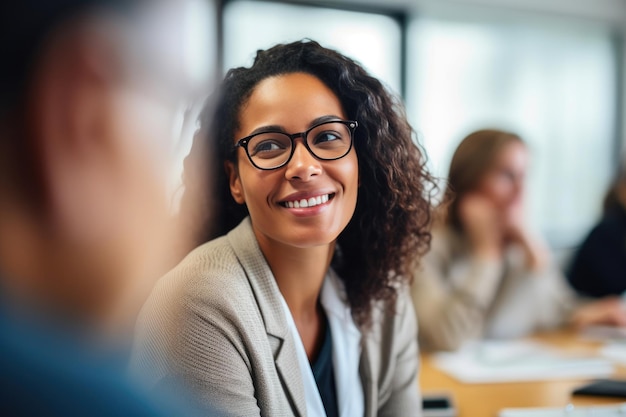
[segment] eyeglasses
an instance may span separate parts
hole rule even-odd
[[[353,140],[353,132],[359,124],[355,121],[336,120],[320,123],[303,132],[291,134],[277,131],[260,132],[241,139],[236,143],[235,148],[240,147],[244,148],[251,163],[257,168],[263,170],[270,170],[277,169],[287,164],[291,159],[295,151],[295,139],[302,138],[304,146],[318,160],[336,160],[344,157],[351,151]]]

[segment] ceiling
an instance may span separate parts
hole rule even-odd
[[[357,5],[380,9],[384,8],[392,10],[399,10],[411,13],[435,12],[474,11],[501,9],[499,10],[511,10],[529,13],[539,13],[590,19],[626,26],[626,0],[290,0],[294,3],[317,3],[336,6]]]

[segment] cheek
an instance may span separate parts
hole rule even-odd
[[[351,210],[353,212],[356,205],[359,185],[359,173],[358,160],[354,149],[350,154],[341,160],[342,163],[338,165],[335,174],[338,178],[337,179],[345,186],[344,190],[346,201],[353,206]]]
[[[499,196],[501,192],[500,190],[500,186],[495,175],[489,175],[483,179],[478,189],[480,193],[495,202],[495,201],[499,200]]]
[[[282,178],[280,170],[272,171],[261,171],[251,166],[249,161],[239,158],[239,182],[245,203],[250,211],[255,211],[255,208],[267,206],[267,202],[274,189],[279,185],[283,178]]]

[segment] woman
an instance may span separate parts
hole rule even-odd
[[[216,230],[205,229],[205,236],[228,234],[197,248],[162,281],[146,311],[140,336],[140,361],[163,372],[157,378],[177,376],[188,382],[206,406],[217,409],[219,415],[248,416],[257,415],[399,416],[419,414],[417,328],[407,286],[416,254],[424,253],[429,241],[430,206],[426,191],[432,183],[401,106],[380,83],[355,62],[314,42],[295,42],[259,52],[252,67],[230,70],[221,86],[214,112],[207,108],[201,120],[201,136],[226,170],[215,173],[220,179],[218,195],[206,196],[218,200]],[[187,161],[186,183],[193,193],[193,173],[205,170]],[[164,306],[173,302],[175,314],[163,312]]]
[[[571,266],[568,277],[571,285],[579,292],[585,295],[593,297],[601,297],[611,295],[622,295],[626,290],[626,166],[624,166],[616,178],[605,198],[603,218],[588,235],[578,251]]]
[[[579,308],[556,265],[550,259],[546,245],[528,230],[523,213],[524,190],[528,159],[528,150],[521,138],[514,134],[497,130],[481,130],[466,136],[455,152],[451,162],[446,193],[446,204],[442,206],[442,215],[433,231],[432,249],[425,257],[413,283],[412,292],[420,327],[420,342],[423,348],[438,350],[457,350],[465,341],[483,338],[517,337],[563,324],[569,319],[580,326],[596,323],[626,324],[626,314],[617,299],[608,299]]]

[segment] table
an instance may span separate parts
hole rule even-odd
[[[580,379],[552,381],[488,384],[467,384],[461,383],[439,370],[432,363],[431,354],[425,353],[420,355],[421,361],[420,384],[423,395],[432,392],[447,392],[452,394],[458,412],[457,417],[496,417],[501,409],[512,407],[564,407],[570,403],[579,406],[605,404],[617,404],[626,400],[601,397],[595,397],[571,396],[571,391],[589,380]],[[597,342],[581,340],[575,332],[570,330],[561,330],[554,332],[535,335],[531,339],[571,351],[588,353],[597,351],[602,344]],[[615,377],[626,378],[626,368],[618,366]]]

